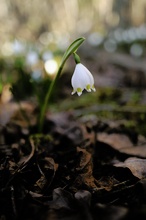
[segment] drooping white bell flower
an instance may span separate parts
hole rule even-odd
[[[85,89],[89,92],[91,92],[92,89],[95,93],[96,90],[94,86],[94,79],[91,73],[83,64],[79,63],[77,63],[72,77],[71,82],[73,88],[73,92],[71,93],[72,95],[76,93],[76,91],[79,97],[81,95],[83,90]]]

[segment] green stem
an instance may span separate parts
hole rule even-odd
[[[44,104],[41,109],[39,121],[39,132],[42,132],[44,122],[46,109],[47,109],[48,102],[50,98],[52,92],[55,84],[60,76],[63,68],[61,65],[60,68],[59,68],[56,76],[54,80],[52,81],[48,91],[45,98]]]
[[[73,53],[76,64],[82,63],[80,61],[80,57],[76,54],[78,53]]]
[[[59,68],[55,78],[51,83],[51,84],[46,95],[45,100],[43,106],[39,109],[41,109],[40,112],[39,123],[38,128],[39,132],[42,132],[43,127],[44,123],[45,115],[49,99],[50,99],[54,86],[56,82],[60,76],[65,63],[69,56],[77,51],[78,47],[82,44],[85,39],[86,38],[79,38],[77,39],[68,47],[63,56],[62,61]]]

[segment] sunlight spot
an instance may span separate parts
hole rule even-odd
[[[58,65],[56,61],[52,59],[53,60],[49,60],[45,62],[44,66],[47,74],[49,75],[53,75],[57,72],[58,66]]]

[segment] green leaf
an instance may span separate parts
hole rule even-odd
[[[85,38],[81,37],[81,38],[76,39],[67,49],[63,56],[61,64],[61,66],[63,66],[65,62],[71,54],[75,53],[81,44],[84,42]]]

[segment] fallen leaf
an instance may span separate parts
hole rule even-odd
[[[60,188],[56,188],[55,190],[54,188],[53,195],[53,202],[51,206],[52,208],[57,209],[64,208],[70,210],[71,210],[70,204],[72,200],[73,202],[73,198],[72,194],[67,191],[64,190]]]
[[[129,147],[127,148],[129,148],[133,146],[132,142],[130,141],[129,137],[123,134],[118,134],[114,133],[110,134],[104,133],[98,133],[97,138],[97,140],[105,143],[111,145],[111,147],[112,147],[117,150],[125,148]]]
[[[134,158],[129,158],[127,159],[123,162],[121,162],[114,164],[114,166],[119,167],[127,168],[130,169],[130,170],[134,176],[140,179],[146,178],[146,159]]]
[[[91,193],[89,191],[85,190],[80,190],[75,193],[75,197],[76,199],[86,203],[86,204],[90,205],[91,201]]]
[[[18,111],[19,108],[17,104],[15,103],[9,103],[1,104],[0,102],[0,124],[2,125],[6,125],[10,120],[12,116],[13,116],[16,111]]]
[[[80,182],[80,184],[84,184],[88,186],[86,187],[93,188],[97,188],[96,184],[95,183],[95,178],[93,176],[93,166],[91,154],[84,149],[82,149],[78,147],[77,150],[78,152],[82,153],[81,155],[80,162],[79,166],[76,169],[81,172],[79,176],[76,178],[76,182]]]
[[[141,145],[143,146],[137,146],[126,148],[122,148],[121,147],[120,152],[123,153],[133,156],[136,156],[144,158],[146,158],[146,145]]]

